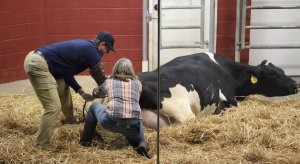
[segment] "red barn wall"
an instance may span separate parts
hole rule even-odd
[[[1,0],[0,3],[0,83],[26,78],[23,68],[23,62],[25,54],[36,47],[40,45],[45,43],[45,27],[43,14],[44,8],[43,1],[37,0],[27,0],[29,1],[22,0],[18,1],[12,0]]]
[[[23,62],[25,57],[28,52],[40,46],[54,42],[78,38],[85,39],[93,39],[99,31],[108,31],[112,32],[116,40],[115,46],[117,50],[117,54],[111,54],[103,58],[105,70],[109,74],[115,61],[122,57],[126,57],[132,60],[137,73],[141,71],[142,51],[142,0],[112,0],[108,1],[88,0],[20,0],[0,0],[0,83],[4,83],[27,78],[23,68]],[[87,72],[82,73],[87,75]]]
[[[4,83],[27,78],[23,68],[23,62],[25,57],[28,52],[40,46],[54,42],[77,38],[86,39],[92,39],[100,31],[109,31],[113,33],[116,39],[116,48],[119,54],[112,54],[104,57],[105,67],[106,72],[109,74],[115,61],[122,57],[126,57],[131,59],[137,72],[141,72],[142,50],[142,0],[112,0],[108,1],[88,0],[16,0],[0,0],[0,83]],[[234,59],[235,49],[235,30],[236,8],[236,0],[218,0],[217,36],[216,52],[227,56]],[[247,64],[249,51],[244,49],[241,53],[241,61]],[[246,19],[249,25],[250,20],[249,11]],[[246,39],[249,40],[249,32],[247,32]],[[82,73],[87,75],[87,72]]]
[[[224,55],[229,57],[234,60],[235,52],[235,46],[236,24],[236,0],[218,0],[217,30],[216,47],[216,53]],[[248,63],[249,57],[249,50],[247,49],[241,51],[241,62],[246,63]],[[250,12],[247,12],[246,23],[249,24],[250,22]],[[246,31],[246,41],[249,40],[249,31],[250,30]],[[248,5],[250,5],[252,1],[247,1]]]

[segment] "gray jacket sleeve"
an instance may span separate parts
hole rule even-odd
[[[104,63],[100,62],[99,63],[95,65],[91,70],[90,68],[90,74],[92,77],[96,82],[99,87],[107,78],[105,75],[105,73],[103,68],[103,64]]]
[[[94,98],[103,98],[107,96],[108,92],[107,93],[106,83],[104,82],[103,84],[97,87],[93,90],[92,94]]]

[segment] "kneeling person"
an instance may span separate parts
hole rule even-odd
[[[139,100],[142,89],[142,85],[135,74],[133,68],[132,64],[130,60],[125,58],[122,58],[116,62],[113,68],[111,77],[105,81],[102,85],[98,87],[93,90],[93,96],[96,98],[101,98],[108,97],[108,103],[107,107],[99,103],[93,103],[90,107],[87,116],[85,124],[83,133],[79,143],[84,146],[89,146],[91,145],[97,123],[98,123],[105,129],[113,132],[120,133],[124,135],[128,141],[130,145],[134,147],[138,154],[145,156],[150,159],[148,152],[148,144],[144,138],[144,129],[141,118],[141,109],[139,104]]]

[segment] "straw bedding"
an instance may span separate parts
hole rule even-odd
[[[160,163],[197,163],[300,163],[300,102],[298,98],[273,101],[262,99],[258,96],[249,96],[245,101],[241,102],[239,107],[229,109],[222,115],[199,115],[194,119],[186,123],[174,125],[160,130]],[[62,125],[58,123],[51,141],[51,147],[47,149],[37,148],[34,144],[42,110],[41,105],[35,95],[17,94],[0,94],[0,163],[156,163],[156,131],[146,128],[145,134],[146,138],[150,145],[150,151],[153,156],[152,160],[137,155],[135,151],[130,147],[124,137],[119,134],[110,133],[98,127],[97,131],[104,138],[104,142],[98,137],[93,147],[85,148],[78,144],[79,137],[83,127],[83,123],[74,125]],[[83,119],[82,112],[83,100],[73,93],[74,109],[79,119]]]

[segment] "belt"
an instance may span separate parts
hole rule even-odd
[[[39,55],[44,58],[44,56],[41,51],[35,50],[34,53],[38,55]]]

